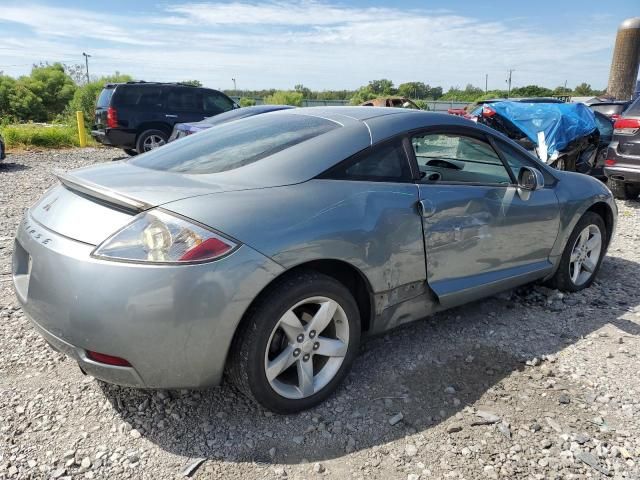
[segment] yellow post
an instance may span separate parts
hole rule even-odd
[[[78,127],[78,131],[80,147],[86,147],[86,133],[85,129],[83,112],[77,110],[76,114]]]

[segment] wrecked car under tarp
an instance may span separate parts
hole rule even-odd
[[[590,173],[595,162],[600,136],[594,114],[586,105],[579,103],[527,103],[507,101],[500,101],[484,105],[472,113],[478,121],[505,134],[535,154],[543,161],[559,169]]]

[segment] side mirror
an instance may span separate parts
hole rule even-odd
[[[524,190],[531,191],[535,191],[540,189],[544,187],[544,178],[541,172],[534,168],[525,166],[520,169],[518,177],[518,186]]]

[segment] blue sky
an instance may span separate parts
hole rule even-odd
[[[561,1],[539,0],[535,2],[501,1],[418,1],[394,2],[382,0],[346,2],[320,0],[256,2],[249,0],[219,1],[125,1],[92,2],[71,0],[53,2],[0,0],[0,70],[15,77],[28,72],[35,61],[83,63],[82,51],[91,53],[90,72],[93,76],[121,71],[143,80],[171,81],[198,79],[211,88],[232,88],[235,77],[239,89],[290,88],[300,83],[313,89],[355,88],[375,78],[389,78],[397,84],[415,80],[447,88],[471,83],[484,88],[485,73],[489,75],[489,88],[504,88],[508,69],[514,69],[514,87],[533,83],[555,88],[567,81],[569,86],[585,81],[600,89],[606,86],[616,29],[623,19],[639,15],[638,0],[594,1]]]

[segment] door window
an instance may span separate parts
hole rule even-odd
[[[501,151],[515,178],[517,179],[521,168],[525,166],[534,168],[541,172],[544,178],[545,185],[549,185],[553,184],[555,180],[553,176],[548,173],[545,169],[540,167],[535,160],[526,158],[524,154],[505,142],[496,139],[497,148]]]
[[[388,181],[395,182],[411,180],[409,165],[400,140],[386,144],[372,147],[358,154],[354,157],[329,171],[323,178],[351,180],[378,181]]]
[[[219,93],[215,92],[208,92],[204,91],[203,94],[203,109],[206,114],[211,115],[215,115],[232,110],[234,106],[232,101],[227,97]]]
[[[412,142],[423,183],[443,182],[448,183],[497,184],[508,185],[513,181],[497,154],[489,143],[470,137],[458,134],[440,133],[429,133],[413,137]]]

